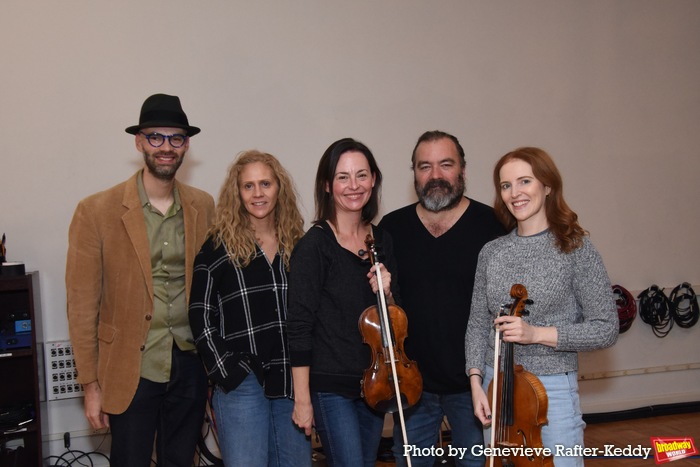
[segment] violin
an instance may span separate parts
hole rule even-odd
[[[361,384],[361,394],[367,404],[375,410],[388,413],[398,412],[404,445],[408,445],[403,410],[417,403],[422,393],[422,378],[416,362],[409,359],[405,354],[403,343],[407,335],[408,322],[405,312],[397,305],[387,305],[380,274],[376,274],[378,287],[377,298],[377,305],[366,308],[359,318],[358,325],[364,342],[370,346],[372,351],[372,360],[370,365],[364,372]],[[372,264],[377,265],[374,241],[371,235],[367,235],[365,243]],[[411,467],[410,455],[406,460],[408,467]]]
[[[541,427],[547,423],[548,399],[546,391],[539,378],[527,371],[520,365],[514,365],[514,344],[510,342],[501,342],[500,330],[496,329],[494,367],[495,375],[488,388],[492,401],[492,409],[491,448],[497,448],[496,455],[490,457],[490,465],[509,467],[536,466],[554,466],[553,457],[543,455],[542,446]],[[515,300],[510,306],[508,314],[519,317],[529,314],[525,306],[533,303],[528,297],[526,288],[520,284],[516,284],[511,287],[510,296]],[[501,343],[503,347],[503,363],[499,362]],[[520,451],[511,448],[526,448]],[[502,308],[502,315],[507,313]]]
[[[386,305],[380,274],[377,274],[378,283],[377,304],[366,308],[361,315],[358,324],[364,343],[368,344],[372,351],[372,362],[363,375],[361,386],[362,395],[369,406],[378,411],[388,413],[396,412],[400,406],[407,408],[411,407],[419,400],[422,393],[422,378],[416,362],[409,359],[404,352],[403,342],[407,335],[408,322],[404,310],[396,305]],[[368,234],[365,241],[371,264],[377,265],[374,239]]]

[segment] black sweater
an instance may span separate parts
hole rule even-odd
[[[290,262],[288,301],[288,335],[292,366],[310,366],[310,389],[315,392],[330,392],[350,397],[359,397],[363,371],[371,364],[371,351],[368,345],[364,344],[358,326],[359,317],[366,308],[377,303],[376,296],[372,291],[367,277],[371,264],[342,247],[337,241],[329,225],[325,222],[320,222],[309,230],[295,247]],[[378,258],[392,275],[391,289],[395,299],[399,297],[395,262],[393,258],[391,237],[378,228],[373,226],[373,232],[378,250]]]
[[[400,273],[399,284],[402,294],[402,306],[408,316],[408,336],[405,342],[406,355],[417,362],[422,374],[425,391],[438,394],[448,394],[469,391],[470,387],[465,371],[464,341],[469,315],[478,256],[481,249],[486,243],[505,233],[503,228],[496,219],[492,208],[470,199],[470,205],[458,221],[445,233],[439,237],[434,238],[419,220],[415,203],[385,215],[379,226],[392,236],[395,257]]]

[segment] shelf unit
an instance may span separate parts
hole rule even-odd
[[[43,357],[41,345],[42,336],[40,318],[39,282],[37,271],[24,275],[14,276],[0,275],[0,374],[3,380],[0,386],[0,455],[0,465],[42,465],[42,443],[40,403],[42,396],[43,385],[40,379],[39,366]]]

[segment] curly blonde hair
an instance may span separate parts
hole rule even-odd
[[[289,269],[289,258],[294,247],[304,233],[304,221],[297,204],[297,194],[291,177],[276,158],[270,154],[255,150],[249,150],[239,154],[233,164],[229,167],[227,176],[221,189],[216,209],[214,222],[209,232],[217,248],[223,244],[233,264],[238,267],[246,267],[256,255],[256,242],[249,215],[241,200],[238,181],[240,174],[245,166],[252,163],[260,162],[270,167],[279,186],[277,202],[274,210],[276,231],[279,244],[279,250],[286,269]]]

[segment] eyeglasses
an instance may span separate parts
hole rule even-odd
[[[138,132],[146,138],[151,146],[156,148],[161,147],[164,143],[166,139],[169,141],[170,146],[174,148],[178,148],[182,147],[185,143],[187,139],[187,135],[179,134],[165,135],[158,133],[153,133],[147,134],[143,132]]]

